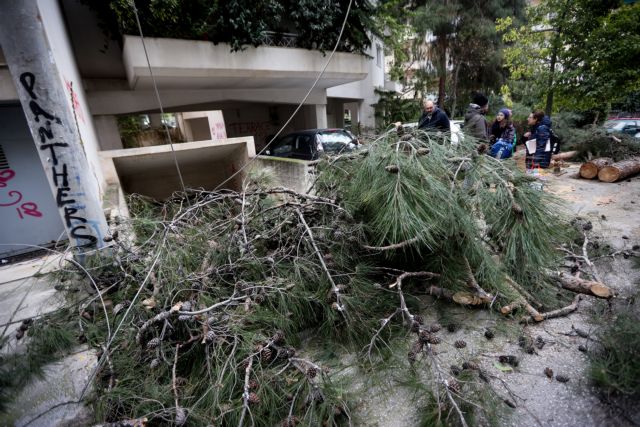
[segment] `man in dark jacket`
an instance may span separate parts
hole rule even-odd
[[[424,110],[418,122],[418,129],[427,131],[430,130],[437,130],[445,132],[450,132],[450,123],[446,113],[435,106],[433,101],[429,100],[425,100],[423,104]]]
[[[486,121],[485,116],[488,110],[488,97],[478,93],[473,96],[473,102],[469,104],[465,117],[464,128],[464,133],[476,138],[482,142],[489,142],[488,129],[487,121]]]

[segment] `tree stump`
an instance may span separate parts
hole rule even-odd
[[[604,157],[605,158],[597,158],[583,164],[580,168],[579,172],[581,177],[587,179],[592,179],[598,177],[599,171],[605,167],[612,165],[614,163],[613,159]]]
[[[633,158],[615,163],[600,170],[598,174],[598,178],[600,181],[612,183],[634,175],[640,173],[640,158]]]

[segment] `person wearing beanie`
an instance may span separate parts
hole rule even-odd
[[[489,102],[487,97],[480,93],[475,93],[472,98],[473,102],[469,104],[465,115],[464,130],[465,134],[471,135],[481,142],[489,142],[488,127],[487,122],[484,116],[487,114]]]
[[[509,144],[514,144],[515,130],[511,120],[511,110],[504,108],[498,112],[494,121],[491,126],[489,135],[491,144],[500,139]]]

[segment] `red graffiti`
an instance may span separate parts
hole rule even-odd
[[[70,94],[71,98],[72,109],[78,118],[85,124],[85,120],[82,108],[77,95],[73,88],[73,82],[65,80],[65,85]]]
[[[20,219],[24,219],[24,215],[28,215],[39,218],[43,216],[42,212],[39,211],[36,203],[30,202],[24,202],[16,210]],[[0,203],[0,207],[7,207],[14,206],[21,202],[23,198],[22,192],[15,190],[11,190],[7,192],[7,196],[14,199]],[[8,186],[7,182],[16,176],[16,172],[11,169],[0,171],[0,188]]]

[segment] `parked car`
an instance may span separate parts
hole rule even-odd
[[[451,143],[455,145],[464,140],[464,135],[462,129],[464,126],[464,120],[450,120]],[[409,129],[414,129],[418,127],[418,122],[414,122],[412,123],[408,123],[402,124],[403,127]]]
[[[609,120],[604,123],[604,127],[607,133],[621,133],[633,136],[640,132],[640,118],[618,118],[616,119]]]
[[[324,154],[338,154],[355,150],[360,147],[358,139],[349,131],[342,129],[311,129],[290,133],[280,137],[271,143],[265,151],[266,155],[277,157],[290,158],[304,160],[315,160]]]

